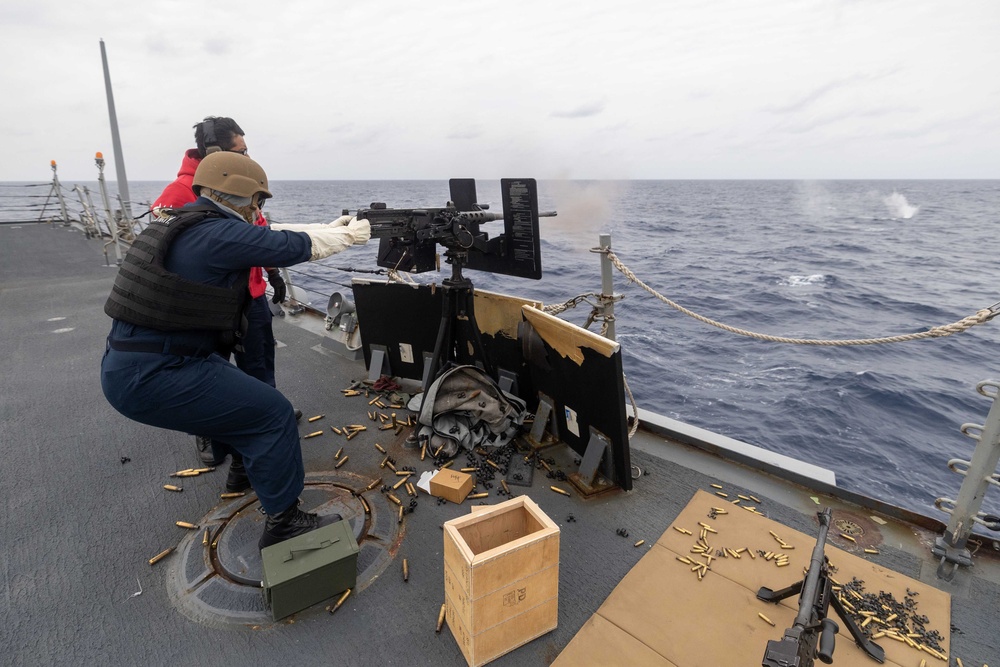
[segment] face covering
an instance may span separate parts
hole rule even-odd
[[[235,212],[239,215],[247,222],[253,224],[256,220],[259,214],[259,210],[253,205],[251,197],[241,197],[220,192],[202,187],[200,194],[203,196]]]

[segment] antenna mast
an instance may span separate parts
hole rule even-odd
[[[133,218],[131,210],[131,199],[129,193],[117,120],[106,51],[103,39],[100,39],[100,45],[105,83],[111,130],[118,188],[122,201],[123,214],[125,221]]]

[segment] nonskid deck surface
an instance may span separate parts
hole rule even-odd
[[[280,622],[226,623],[198,611],[171,581],[182,561],[177,553],[150,567],[148,558],[192,538],[175,521],[201,522],[227,507],[220,498],[226,469],[184,480],[182,494],[164,490],[172,472],[198,465],[191,436],[136,424],[117,414],[102,397],[98,370],[110,321],[101,310],[116,270],[105,266],[100,243],[70,229],[28,225],[1,229],[4,396],[0,437],[5,449],[0,471],[2,579],[0,639],[14,664],[271,664],[465,664],[449,630],[434,634],[437,614],[444,597],[441,523],[468,512],[473,502],[440,504],[423,493],[386,550],[385,560],[333,616],[320,604]],[[529,494],[560,527],[559,628],[496,661],[496,665],[545,665],[553,660],[699,489],[708,490],[717,479],[647,453],[652,439],[640,432],[644,452],[634,447],[632,457],[644,472],[630,494],[616,493],[589,500],[550,492],[552,481],[539,469],[530,488],[511,486],[512,492]],[[276,325],[278,386],[306,416],[325,415],[315,423],[301,423],[300,434],[324,429],[324,435],[301,441],[310,480],[336,475],[362,488],[378,476],[393,484],[373,443],[381,443],[401,466],[428,469],[414,450],[404,450],[399,438],[369,422],[367,399],[343,397],[341,390],[366,375],[363,365],[324,352],[315,333],[278,321]],[[972,665],[995,660],[994,639],[1000,635],[1000,587],[993,581],[966,577],[965,586],[953,593],[953,653]],[[781,482],[734,466],[733,477],[747,480],[744,486],[727,483],[727,490],[756,494],[769,517],[810,535],[814,519],[801,506],[793,510],[770,499],[787,493],[812,494],[796,486],[770,493]],[[878,563],[918,579],[928,566],[919,558],[883,543]],[[370,428],[348,441],[329,430],[330,426],[365,422]],[[557,469],[572,470],[572,455],[553,450]],[[334,455],[341,446],[351,459],[334,472]],[[402,582],[401,558],[408,559],[409,582]],[[495,485],[485,502],[502,501]]]

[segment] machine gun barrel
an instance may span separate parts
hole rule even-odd
[[[777,602],[791,595],[799,593],[799,610],[793,625],[785,631],[782,640],[769,640],[761,667],[813,667],[816,655],[825,663],[832,663],[836,632],[840,631],[837,623],[827,617],[827,610],[831,603],[837,604],[831,593],[831,583],[825,549],[832,513],[832,509],[828,508],[817,515],[820,527],[807,574],[803,580],[777,592],[763,586],[757,593],[758,599],[770,602]]]
[[[811,556],[809,569],[805,579],[799,601],[799,610],[794,624],[804,627],[808,626],[814,618],[815,612],[814,608],[823,593],[819,588],[826,563],[825,549],[831,518],[831,509],[827,507],[825,511],[817,514],[820,525],[817,541]]]

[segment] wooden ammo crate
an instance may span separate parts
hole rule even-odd
[[[555,628],[557,624],[558,602],[559,529],[530,498],[523,496],[444,523],[444,561],[446,617],[449,627],[471,667],[482,665]]]

